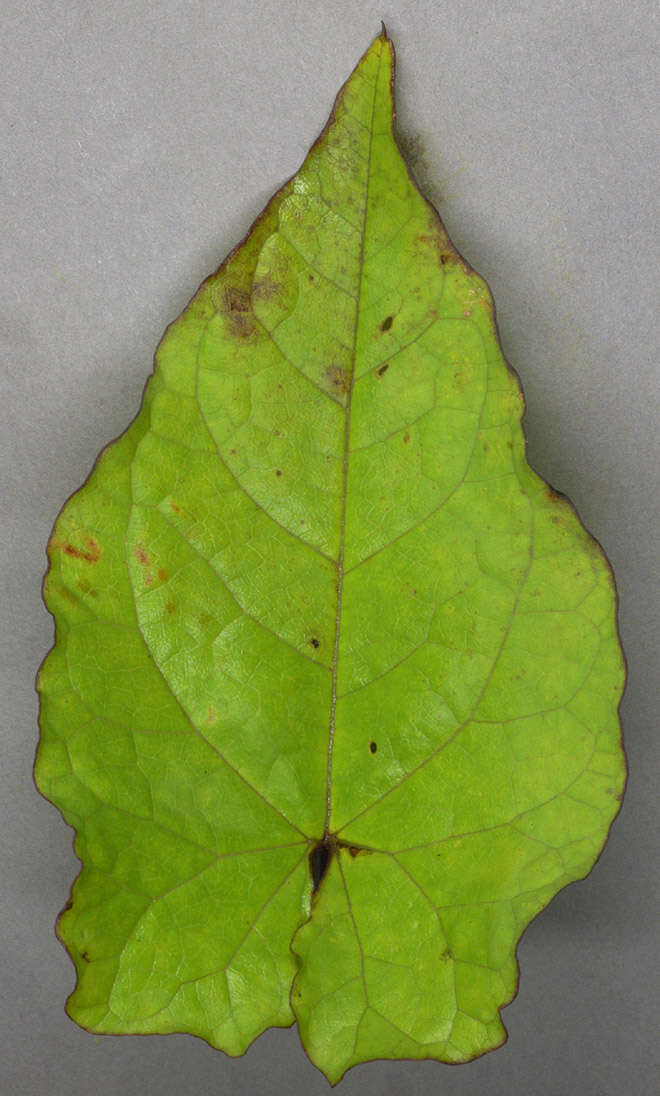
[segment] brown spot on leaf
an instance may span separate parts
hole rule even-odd
[[[176,603],[170,599],[167,603],[166,607],[168,614],[173,614],[176,608]]]
[[[91,962],[90,961],[90,958],[87,950],[82,950],[80,953],[81,958],[87,963]]]
[[[368,854],[372,851],[370,848],[361,845],[346,843],[338,840],[337,845],[340,850],[346,850],[353,859],[362,854]]]
[[[181,509],[180,505],[173,500],[172,501],[171,499],[169,504],[174,513],[178,513],[182,510]]]
[[[320,641],[319,639],[315,637],[311,637],[309,643],[317,650],[320,646]]]
[[[383,320],[379,326],[379,330],[382,332],[386,332],[390,330],[392,326],[394,321],[394,315],[389,315]]]
[[[224,301],[227,311],[246,312],[250,311],[251,305],[250,294],[244,290],[237,287],[225,286],[224,293]]]
[[[254,333],[255,329],[254,319],[251,310],[251,299],[249,293],[237,287],[226,286],[223,294],[224,304],[230,332],[236,337],[241,339],[248,338]]]
[[[158,577],[160,581],[165,582],[168,578],[168,574],[167,570],[162,566],[158,571]]]
[[[275,471],[275,475],[278,477],[280,477],[282,476],[282,472],[280,469],[276,469]]]
[[[421,243],[430,244],[436,248],[439,260],[442,265],[453,263],[459,261],[459,255],[449,244],[448,239],[441,234],[434,233],[432,234],[422,234],[416,237],[416,241]]]
[[[333,365],[326,370],[326,377],[334,390],[341,395],[345,395],[349,392],[351,384],[351,376],[348,371],[339,366]]]
[[[404,444],[408,444],[410,440],[410,436],[409,432],[406,432],[403,438],[403,442]]]
[[[56,538],[52,542],[52,546],[56,548],[60,547],[64,553],[70,557],[85,561],[89,563],[95,563],[100,560],[102,553],[100,546],[96,540],[90,536],[86,536],[85,541],[87,549],[78,547],[69,542],[63,543]]]
[[[384,363],[376,369],[376,373],[378,377],[382,377],[389,368],[389,363]]]
[[[378,748],[376,742],[372,740],[369,745],[370,753],[375,754],[376,753]]]
[[[147,569],[144,574],[143,579],[145,585],[150,586],[153,584],[153,572],[149,569],[151,566],[151,560],[144,546],[137,544],[134,550],[134,554],[139,564]]]

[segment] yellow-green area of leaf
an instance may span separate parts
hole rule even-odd
[[[205,283],[162,340],[140,413],[126,433],[104,451],[87,483],[65,506],[53,533],[44,596],[56,620],[56,644],[40,672],[42,739],[35,772],[39,787],[77,831],[75,849],[83,865],[58,930],[78,969],[68,1014],[82,1026],[99,1033],[190,1032],[230,1054],[241,1054],[267,1026],[297,1023],[307,1054],[333,1083],[358,1061],[402,1057],[465,1062],[505,1041],[499,1010],[517,990],[516,944],[524,928],[560,888],[590,871],[617,811],[625,775],[616,707],[623,685],[612,577],[602,553],[565,499],[554,494],[526,463],[519,382],[501,357],[488,287],[454,250],[438,216],[412,181],[393,136],[392,45],[383,30],[338,95],[331,118],[299,171],[272,199],[243,242]]]

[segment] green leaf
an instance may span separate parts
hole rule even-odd
[[[499,1010],[517,990],[516,944],[524,928],[560,888],[590,871],[618,809],[625,774],[616,709],[623,685],[612,577],[602,553],[565,499],[551,491],[526,463],[519,382],[501,357],[488,287],[454,250],[436,213],[416,189],[393,137],[392,45],[383,31],[340,92],[329,123],[296,176],[276,194],[254,226],[163,337],[140,414],[122,438],[104,450],[86,485],[66,504],[53,533],[44,595],[57,623],[56,644],[40,672],[42,739],[35,772],[39,787],[77,831],[75,850],[84,865],[58,928],[79,975],[67,1009],[74,1020],[96,1033],[191,1032],[235,1056],[269,1025],[298,1023],[305,1050],[333,1083],[353,1064],[380,1056],[466,1061],[505,1041]]]

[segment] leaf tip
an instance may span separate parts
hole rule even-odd
[[[374,50],[380,51],[384,45],[387,47],[390,54],[393,52],[393,43],[385,25],[384,21],[381,21],[381,27],[380,31],[372,41],[369,47],[365,53],[365,57]]]

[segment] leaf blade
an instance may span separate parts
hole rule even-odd
[[[340,92],[328,125],[294,178],[277,193],[243,242],[204,285],[161,342],[142,410],[126,436],[106,451],[88,484],[68,503],[55,529],[45,598],[57,618],[57,644],[41,674],[43,735],[36,782],[78,830],[77,850],[85,865],[59,930],[79,969],[70,1014],[94,1031],[193,1031],[230,1053],[241,1053],[266,1026],[297,1020],[308,1054],[333,1082],[358,1060],[403,1056],[465,1061],[504,1041],[499,1011],[516,990],[516,944],[525,925],[562,886],[590,870],[616,813],[625,777],[616,708],[623,684],[611,575],[601,552],[572,511],[526,464],[520,387],[499,351],[489,290],[452,247],[437,214],[415,187],[393,137],[393,47],[383,31]],[[312,888],[310,853],[323,840],[328,867]],[[108,909],[117,910],[118,937],[104,935]]]

